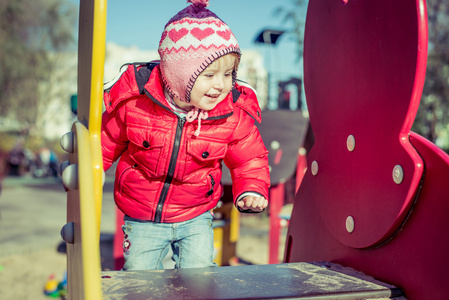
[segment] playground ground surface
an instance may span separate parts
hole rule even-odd
[[[60,182],[52,178],[35,179],[27,176],[17,178],[5,177],[0,198],[0,299],[15,300],[29,300],[53,299],[44,294],[43,290],[49,276],[53,274],[57,280],[61,280],[66,269],[66,256],[61,249],[61,240],[59,232],[66,221],[66,194]],[[240,238],[237,244],[237,256],[244,262],[255,264],[266,264],[268,260],[268,238],[269,220],[267,212],[259,215],[241,215]],[[103,204],[102,221],[102,232],[106,236],[111,236],[114,229],[114,205],[112,199],[112,183],[106,180]],[[280,244],[280,259],[282,256],[285,233],[284,229]]]

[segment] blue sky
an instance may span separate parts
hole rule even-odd
[[[258,33],[264,28],[287,29],[289,24],[283,24],[282,18],[273,16],[273,12],[278,6],[291,7],[292,0],[210,0],[209,9],[215,13],[230,26],[242,49],[259,49],[266,57],[266,67],[274,76],[287,79],[291,76],[300,76],[302,72],[300,63],[296,59],[296,52],[295,43],[286,35],[282,36],[275,47],[257,45],[253,42]],[[186,6],[186,0],[167,0],[163,1],[147,0],[108,0],[107,30],[107,40],[125,46],[135,45],[143,49],[157,49],[162,30],[169,19]]]

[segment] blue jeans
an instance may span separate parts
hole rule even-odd
[[[125,223],[122,227],[124,234],[124,239],[123,246],[125,262],[123,270],[142,270],[163,269],[162,262],[171,247],[173,254],[172,259],[175,263],[175,268],[192,268],[216,266],[213,260],[213,231],[212,227],[213,219],[211,212],[209,211],[190,220],[177,223],[159,223],[138,220],[125,216]]]

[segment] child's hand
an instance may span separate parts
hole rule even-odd
[[[259,197],[251,196],[247,196],[237,202],[237,206],[241,208],[243,210],[250,210],[254,212],[262,212],[268,205],[268,200],[261,196]]]

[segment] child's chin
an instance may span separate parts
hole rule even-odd
[[[203,110],[209,111],[216,107],[216,106],[218,103],[218,102],[216,103],[209,103],[202,105],[199,107],[197,107]]]

